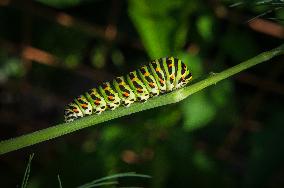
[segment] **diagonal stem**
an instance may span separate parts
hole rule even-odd
[[[48,128],[37,131],[17,137],[6,140],[0,142],[0,155],[45,141],[88,127],[94,125],[113,119],[123,116],[164,105],[178,102],[184,99],[190,95],[231,76],[256,65],[260,63],[264,62],[274,57],[279,55],[284,54],[284,43],[282,45],[276,48],[266,52],[264,52],[250,59],[235,66],[213,75],[211,75],[204,79],[187,87],[183,88],[161,96],[149,99],[146,103],[136,103],[132,104],[129,108],[120,107],[116,110],[112,111],[107,111],[100,115],[94,115],[82,118],[75,121],[74,122],[58,124]]]

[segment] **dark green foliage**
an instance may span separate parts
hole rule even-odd
[[[130,0],[126,1],[112,0],[66,0],[62,1],[48,0],[33,0],[23,3],[19,0],[0,1],[0,140],[6,139],[48,127],[63,122],[63,110],[66,103],[89,88],[99,85],[101,81],[110,80],[122,73],[127,73],[152,59],[167,56],[175,56],[187,63],[192,71],[195,81],[233,66],[262,52],[273,48],[283,42],[283,20],[284,16],[283,1],[255,1],[141,0]],[[262,64],[193,95],[181,103],[172,104],[113,120],[38,145],[0,156],[0,187],[15,187],[19,185],[26,168],[25,160],[29,153],[36,153],[31,172],[24,176],[23,185],[27,187],[59,187],[60,181],[63,188],[81,185],[93,179],[124,172],[133,172],[150,175],[152,179],[136,178],[123,178],[107,181],[118,182],[119,186],[156,187],[258,187],[266,187],[277,188],[284,187],[283,176],[284,163],[283,108],[284,103],[283,80],[283,57],[279,57]],[[238,2],[237,6],[229,7]],[[263,31],[262,28],[272,29]]]

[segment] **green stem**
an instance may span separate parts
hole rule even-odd
[[[128,108],[123,107],[119,107],[119,109],[112,111],[107,111],[100,115],[94,115],[85,117],[69,123],[64,123],[60,124],[41,130],[14,138],[6,140],[0,142],[0,154],[2,154],[39,143],[45,141],[70,133],[84,128],[104,122],[113,119],[141,111],[172,103],[174,103],[182,100],[190,95],[218,82],[240,72],[258,64],[266,61],[276,56],[284,53],[284,43],[282,45],[274,49],[260,54],[253,58],[239,64],[226,70],[216,74],[208,76],[207,78],[200,81],[189,86],[158,97],[153,98],[149,100],[145,103],[134,103]]]

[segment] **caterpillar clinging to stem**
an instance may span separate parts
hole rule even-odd
[[[144,65],[137,70],[131,72],[125,76],[119,76],[109,82],[104,82],[101,86],[92,89],[76,98],[66,106],[64,113],[65,121],[69,122],[84,116],[94,114],[99,114],[108,109],[113,110],[122,105],[127,107],[136,101],[145,102],[150,98],[165,93],[170,92],[176,89],[183,87],[192,79],[192,75],[185,64],[179,59],[172,57],[166,57],[151,61],[148,65]]]

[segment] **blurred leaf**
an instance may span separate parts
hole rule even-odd
[[[185,99],[182,103],[182,107],[183,111],[182,112],[184,116],[184,128],[187,130],[192,130],[198,128],[207,124],[213,117],[214,119],[215,112],[215,108],[214,106],[208,98],[208,95],[205,94],[209,91],[208,90],[207,88],[206,91],[202,91],[197,94],[199,95],[193,95],[187,99]],[[188,66],[192,71],[193,79],[198,79],[198,75],[202,75],[203,72],[201,63],[201,59],[197,56],[190,56],[187,54],[182,54],[180,55],[182,59]]]
[[[104,131],[103,129],[102,140],[104,140],[105,142],[109,142],[114,140],[123,136],[123,131],[121,126],[119,125],[110,125],[112,126],[105,127]]]
[[[215,170],[213,169],[216,169],[214,162],[210,159],[209,158],[204,152],[200,151],[196,151],[193,157],[193,162],[196,167],[200,170],[207,172],[211,172]]]
[[[166,108],[162,107],[161,109],[154,110],[156,111],[149,112],[149,115],[146,114],[147,118],[144,122],[144,123],[149,129],[153,131],[161,129],[164,129],[169,127],[173,127],[178,123],[182,116],[181,117],[180,109],[175,107],[176,105],[173,104],[172,107]],[[166,117],[165,115],[166,113]]]
[[[15,57],[1,57],[0,55],[0,63],[1,61],[0,68],[0,83],[6,82],[5,81],[9,78],[18,78],[24,75],[25,71],[23,65],[23,64],[20,59],[19,59]]]
[[[21,186],[21,188],[25,188],[27,187],[30,173],[31,165],[32,160],[34,156],[34,153],[29,156],[29,160],[25,171]]]
[[[230,81],[226,80],[210,88],[208,88],[204,91],[199,92],[198,95],[193,95],[184,101],[182,103],[183,114],[185,119],[184,126],[185,130],[193,130],[197,128],[203,127],[211,121],[212,121],[216,114],[217,110],[224,107],[229,102],[232,95],[232,86]],[[197,56],[189,56],[191,55],[181,53],[180,56],[182,60],[186,63],[192,72],[193,79],[199,79],[200,75],[203,75],[203,72],[201,63],[201,59]]]
[[[200,16],[197,21],[197,28],[199,33],[203,38],[203,39],[207,41],[211,41],[213,38],[213,27],[214,23],[213,22],[212,17],[208,16]]]
[[[119,49],[116,49],[112,51],[111,57],[112,61],[117,67],[121,67],[125,62],[125,58],[123,54]]]
[[[78,55],[74,54],[69,54],[71,55],[67,55],[64,62],[65,63],[67,67],[72,68],[76,67],[80,62],[80,57]]]
[[[106,46],[100,45],[97,46],[92,50],[91,55],[91,59],[92,65],[96,68],[101,68],[105,66],[106,60],[107,51],[106,50]]]
[[[164,0],[162,4],[160,1],[142,0],[129,0],[129,14],[135,26],[148,53],[151,58],[156,58],[173,55],[178,50],[185,44],[185,39],[187,34],[188,28],[188,18],[190,14],[196,9],[196,4],[191,1],[183,0],[171,1],[173,0]]]
[[[97,187],[103,185],[118,184],[118,182],[116,181],[111,182],[109,181],[108,180],[120,178],[131,177],[147,178],[151,178],[151,176],[146,175],[142,174],[138,174],[134,172],[127,172],[125,173],[120,173],[112,175],[107,176],[99,179],[94,180],[90,182],[78,187],[79,188],[86,188]]]
[[[191,97],[182,103],[185,122],[184,123],[184,128],[187,130],[192,130],[198,128],[205,125],[211,121],[214,117],[216,112],[216,108],[208,98],[206,94],[207,91],[202,91],[195,95],[191,96]]]
[[[62,185],[62,184],[59,174],[57,176],[59,187],[59,188],[63,188]]]
[[[232,98],[234,96],[232,82],[230,80],[226,80],[221,83],[220,83],[209,89],[210,91],[210,97],[216,106],[217,107],[224,107]]]
[[[198,93],[198,95],[194,95],[184,101],[182,104],[185,122],[184,121],[184,126],[186,130],[191,130],[205,126],[207,124],[215,118],[217,111],[226,107],[228,113],[231,109],[229,102],[233,95],[231,82],[226,80],[226,81],[220,83],[212,87]]]

